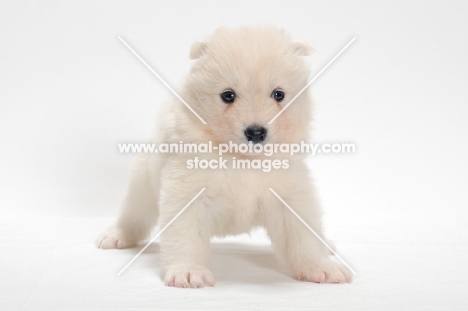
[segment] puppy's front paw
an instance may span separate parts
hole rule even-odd
[[[120,249],[129,248],[135,246],[137,242],[122,230],[116,227],[110,229],[99,237],[96,241],[96,247],[103,249]]]
[[[344,266],[329,259],[307,263],[299,269],[295,269],[295,275],[298,280],[320,283],[344,283],[352,281],[352,276],[349,270]]]
[[[176,266],[170,267],[167,271],[165,275],[164,281],[167,286],[172,286],[186,288],[190,287],[195,288],[207,286],[214,286],[215,282],[214,278],[210,270],[204,267],[196,265],[184,265],[180,266]]]

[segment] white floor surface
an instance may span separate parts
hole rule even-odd
[[[328,222],[328,234],[338,246],[338,252],[358,273],[353,283],[340,285],[304,283],[290,278],[287,270],[277,260],[267,240],[261,231],[252,234],[213,241],[211,267],[217,282],[215,288],[185,289],[165,287],[162,281],[157,240],[118,278],[117,273],[142,247],[124,250],[99,250],[93,244],[93,240],[112,220],[108,218],[69,218],[24,220],[4,219],[0,221],[0,248],[2,252],[0,275],[0,310],[7,310],[468,310],[468,270],[465,266],[468,261],[466,241],[468,236],[467,223],[461,219],[442,219],[425,214],[424,221],[415,222],[413,217],[366,217],[366,222],[345,224],[345,219]]]

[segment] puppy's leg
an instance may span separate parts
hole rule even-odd
[[[162,233],[160,242],[161,258],[162,264],[166,271],[164,281],[166,285],[180,287],[194,287],[213,286],[215,281],[211,272],[207,267],[210,255],[210,247],[209,245],[211,233],[211,220],[209,208],[206,203],[207,200],[204,192]],[[197,192],[197,190],[193,190],[184,189],[182,193],[172,193],[171,195],[165,191],[160,204],[165,208],[161,209],[160,223],[161,227],[165,226],[193,197]]]
[[[289,209],[280,202],[273,203],[268,210],[269,213],[266,227],[272,241],[279,253],[286,261],[292,270],[296,279],[320,283],[339,283],[350,282],[352,279],[350,272],[346,267],[334,261],[330,257],[330,252],[316,236],[302,223],[293,215]],[[279,190],[278,193],[293,210],[324,240],[322,232],[321,215],[319,206],[314,197],[309,191],[296,192],[290,195],[282,194]]]
[[[123,203],[123,208],[116,224],[107,230],[96,242],[97,246],[102,249],[119,248],[126,248],[134,246],[141,240],[147,237],[157,221],[158,213],[158,204],[155,192],[159,182],[150,180],[150,164],[151,155],[144,154],[137,157],[132,166],[129,188]]]

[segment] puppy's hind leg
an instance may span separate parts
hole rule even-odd
[[[143,154],[137,157],[132,165],[131,175],[129,187],[123,203],[123,209],[115,225],[108,229],[105,233],[100,236],[96,242],[97,246],[102,249],[119,248],[128,248],[134,246],[140,241],[147,237],[157,221],[158,215],[158,206],[157,193],[159,186],[159,180],[151,180],[151,174],[159,173],[150,170],[150,157],[153,155]]]

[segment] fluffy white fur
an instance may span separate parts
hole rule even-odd
[[[217,159],[218,155],[198,154],[143,154],[138,156],[133,166],[129,187],[118,222],[97,240],[102,249],[131,247],[147,237],[158,221],[162,228],[203,188],[207,189],[161,236],[161,255],[167,285],[181,287],[198,287],[214,284],[214,278],[208,267],[210,255],[210,237],[245,233],[257,226],[265,227],[279,255],[286,261],[295,277],[304,281],[339,283],[351,281],[351,275],[345,267],[330,259],[330,254],[320,242],[267,188],[272,188],[317,232],[322,235],[321,211],[303,155],[276,154],[269,158],[289,159],[289,169],[277,169],[267,173],[256,169],[246,170],[223,169],[213,170],[190,170],[186,168],[186,159],[196,157]],[[268,27],[220,29],[205,42],[197,42],[192,46],[190,57],[195,60],[189,75],[179,93],[208,124],[204,124],[175,98],[161,114],[160,128],[153,142],[205,142],[211,140],[216,144],[229,142],[246,143],[245,130],[249,125],[258,124],[268,128],[266,143],[293,143],[308,139],[312,101],[306,91],[271,125],[266,124],[306,85],[309,71],[303,59],[313,51],[307,44],[293,41],[284,31]],[[229,87],[238,94],[235,102],[228,105],[220,99],[220,94]],[[270,96],[273,90],[279,87],[285,92],[285,99],[279,103]],[[251,156],[228,153],[225,158],[267,158],[261,155]]]

